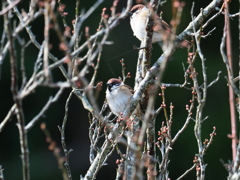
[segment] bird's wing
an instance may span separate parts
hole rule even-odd
[[[162,35],[163,40],[165,40],[169,39],[169,38],[172,33],[172,29],[170,25],[163,20],[157,15],[154,16],[154,21],[155,25],[153,27],[153,31],[162,33],[163,37]],[[183,40],[181,43],[180,41],[178,46],[181,47],[188,48],[192,46],[192,43],[186,40]]]
[[[129,92],[132,94],[134,94],[134,90],[129,86],[124,84],[125,85],[121,85],[120,88],[123,90],[131,90]]]
[[[172,34],[171,26],[167,23],[161,18],[157,15],[154,15],[154,21],[155,25],[153,27],[153,31],[159,32],[159,31],[163,32],[163,31],[170,34],[171,32]]]

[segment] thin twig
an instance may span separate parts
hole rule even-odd
[[[30,167],[29,160],[29,153],[28,146],[27,133],[24,128],[25,124],[25,119],[23,110],[22,101],[18,96],[18,84],[17,79],[18,81],[17,68],[17,61],[15,52],[14,39],[12,35],[12,28],[10,24],[10,19],[7,14],[4,14],[4,27],[7,33],[9,44],[10,63],[11,65],[11,90],[13,98],[13,100],[16,105],[16,114],[18,121],[17,126],[19,130],[19,135],[21,151],[22,167],[23,175],[23,179],[25,180],[29,180],[30,178],[30,170],[29,165]]]
[[[45,113],[48,109],[49,111],[50,106],[59,99],[65,88],[64,86],[62,87],[61,87],[55,95],[54,97],[50,97],[49,99],[40,112],[25,126],[25,131],[28,132],[40,119]]]
[[[53,151],[53,153],[56,158],[58,163],[58,167],[61,171],[62,172],[63,180],[68,180],[67,173],[63,165],[64,157],[62,157],[60,152],[61,152],[59,147],[57,146],[55,140],[54,142],[49,131],[47,128],[45,123],[42,123],[40,126],[41,130],[42,130],[46,137],[46,142],[49,143],[49,150]]]
[[[70,91],[72,92],[69,95],[69,96],[66,101],[65,108],[65,115],[63,120],[62,127],[58,126],[59,130],[61,134],[61,139],[62,147],[64,151],[65,157],[65,162],[64,164],[66,169],[68,180],[72,180],[72,176],[71,171],[69,164],[69,157],[70,153],[74,150],[70,149],[68,150],[66,145],[65,138],[65,132],[66,124],[68,119],[68,115],[69,103],[71,98],[74,91]]]
[[[11,108],[8,113],[4,119],[0,124],[0,131],[1,133],[7,124],[8,123],[12,120],[13,115],[15,114],[16,104],[14,104]]]
[[[217,83],[218,79],[219,81],[220,75],[220,74],[223,72],[219,71],[217,76],[215,80],[214,80],[209,84],[208,84],[207,88],[211,87],[213,84]]]
[[[183,173],[185,174],[183,174],[178,178],[177,179],[177,180],[181,180],[183,178],[189,173],[193,170],[194,170],[194,169],[196,166],[196,164],[192,164],[194,165]]]

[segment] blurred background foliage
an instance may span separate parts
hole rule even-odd
[[[220,158],[226,162],[231,159],[231,140],[226,136],[231,133],[230,128],[230,124],[227,80],[223,77],[227,76],[225,66],[220,55],[220,43],[222,36],[224,17],[222,14],[212,22],[204,31],[206,33],[214,27],[217,29],[211,35],[201,41],[201,47],[206,59],[207,74],[209,83],[217,77],[218,71],[222,71],[220,80],[209,89],[206,105],[204,109],[204,116],[210,116],[203,124],[202,133],[203,140],[209,137],[214,125],[217,129],[217,135],[205,156],[205,163],[208,164],[206,170],[206,179],[226,179],[227,172],[221,163]],[[35,180],[48,179],[61,179],[61,173],[52,151],[49,150],[43,133],[40,129],[40,123],[45,122],[49,131],[59,147],[61,147],[60,138],[60,133],[57,126],[62,124],[65,103],[71,89],[66,89],[58,101],[52,105],[45,115],[28,133],[30,156],[30,167],[31,179]],[[105,98],[105,83],[109,78],[121,76],[121,67],[119,60],[123,58],[126,65],[126,71],[132,73],[132,78],[126,81],[127,84],[133,87],[136,64],[139,51],[133,50],[133,45],[139,46],[140,42],[134,37],[129,22],[129,17],[120,23],[111,33],[108,39],[115,44],[104,46],[99,73],[98,74],[98,81],[103,81],[103,86],[98,101],[100,108]],[[89,167],[89,148],[88,129],[89,125],[88,114],[78,99],[74,95],[70,102],[69,117],[66,129],[66,139],[67,147],[74,149],[70,156],[70,166],[72,171],[73,179],[79,179],[80,174],[84,175]],[[18,132],[16,124],[16,118],[14,118],[0,134],[0,164],[4,167],[5,180],[16,179],[22,179],[22,173]],[[193,130],[194,123],[192,120],[188,127],[174,145],[170,154],[169,175],[171,179],[175,179],[192,166],[195,153],[197,153],[197,146]],[[175,88],[166,88],[166,96],[167,106],[172,102],[174,106],[174,110],[172,130],[173,136],[179,130],[185,121],[187,114],[185,107],[188,104],[191,97],[191,91],[185,89]],[[163,80],[164,83],[183,83],[184,79],[183,65],[187,67],[187,49],[178,49],[172,56],[168,64]],[[57,90],[45,87],[39,87],[34,93],[26,98],[23,103],[26,122],[29,122],[42,108],[50,96],[55,94]],[[7,57],[1,67],[0,92],[0,121],[2,121],[13,104],[10,88],[10,68],[9,57]],[[91,35],[95,33],[100,19],[102,8],[106,7],[109,15],[112,0],[107,0],[96,10],[84,24],[83,31],[85,26],[89,26]],[[233,49],[232,53],[236,76],[238,72],[238,18],[231,19],[232,45]],[[116,170],[116,166],[115,162],[118,156],[115,152],[107,162],[109,163],[101,169],[96,179],[114,179]],[[38,50],[33,44],[26,49],[25,62],[28,78],[31,74],[33,70],[33,65],[37,57]],[[178,33],[182,32],[191,20],[190,15],[190,11],[193,0],[187,0],[182,16],[181,23],[178,29]],[[31,28],[40,44],[43,40],[43,32],[44,20],[41,16],[36,21],[31,23]],[[68,25],[71,26],[71,22],[74,18],[75,10],[75,1],[62,0],[61,2],[67,6],[65,10],[68,14],[66,18]],[[63,57],[62,52],[58,49],[59,42],[55,33],[51,30],[50,41],[53,44],[51,52],[59,58]],[[160,9],[163,13],[163,19],[169,23],[171,19],[171,1],[169,0]],[[194,15],[198,15],[200,8],[206,7],[210,2],[209,0],[195,1]],[[152,51],[152,62],[155,62],[162,52],[158,45],[154,43]],[[94,4],[94,0],[84,0],[80,2],[80,9],[86,11]],[[54,81],[65,81],[59,70],[55,69],[53,72],[53,77]],[[230,4],[230,13],[238,12],[238,2],[233,0]],[[29,0],[22,0],[18,7],[28,11]],[[198,58],[195,65],[199,74],[199,81],[201,84],[201,72],[200,59]],[[119,0],[119,11],[126,6],[126,0]],[[164,121],[164,117],[161,112],[157,119],[158,126]],[[20,62],[20,53],[21,47],[16,41],[17,56]],[[24,30],[20,35],[27,42],[29,38]],[[193,171],[185,179],[195,179],[195,172]],[[157,108],[161,103],[161,99],[159,96],[156,106]],[[1,24],[3,24],[3,17],[0,17]],[[83,52],[80,56],[84,56]],[[60,17],[59,21],[61,25]]]

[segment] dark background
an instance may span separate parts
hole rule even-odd
[[[205,163],[208,164],[206,170],[206,179],[226,179],[228,174],[220,161],[221,158],[225,163],[232,159],[231,152],[231,140],[226,136],[231,132],[230,127],[230,123],[228,97],[228,89],[225,77],[227,75],[225,66],[220,55],[220,43],[222,36],[224,15],[221,15],[212,22],[204,31],[206,33],[215,26],[216,28],[212,35],[202,40],[201,45],[202,51],[206,59],[207,74],[209,83],[217,77],[218,71],[222,71],[220,80],[209,89],[207,100],[204,110],[204,116],[210,116],[203,124],[202,129],[202,139],[208,138],[214,125],[217,129],[217,135],[205,156]],[[44,179],[61,179],[61,173],[58,167],[57,162],[52,152],[48,150],[48,145],[45,140],[45,136],[40,129],[41,122],[46,122],[47,126],[58,146],[61,147],[60,138],[60,133],[57,126],[62,124],[64,113],[64,105],[70,91],[68,88],[58,101],[52,105],[45,115],[28,133],[28,138],[30,154],[30,167],[31,179],[37,180]],[[121,67],[119,60],[124,57],[127,71],[131,72],[132,78],[127,80],[126,83],[133,87],[134,77],[138,54],[138,52],[133,50],[133,45],[139,46],[140,42],[134,37],[127,18],[120,23],[111,33],[109,40],[115,43],[110,46],[104,46],[98,78],[101,81],[105,84],[109,78],[121,76]],[[70,166],[72,171],[73,179],[79,179],[81,173],[84,176],[89,166],[89,156],[88,120],[87,113],[78,99],[74,95],[70,102],[69,113],[69,117],[66,129],[66,139],[67,147],[74,149],[70,156]],[[0,134],[0,164],[4,167],[5,180],[14,179],[22,179],[22,172],[18,131],[16,124],[16,118],[14,118]],[[193,130],[194,123],[192,120],[187,129],[180,137],[174,145],[170,154],[169,175],[170,179],[175,179],[193,165],[193,160],[194,156],[197,152],[197,146]],[[191,97],[191,91],[178,88],[167,88],[166,93],[167,106],[172,102],[175,108],[174,109],[172,132],[173,137],[184,123],[187,116],[185,105],[188,104]],[[24,99],[23,103],[26,122],[29,122],[42,108],[50,96],[55,94],[57,90],[44,87],[39,87],[33,94]],[[169,83],[184,83],[182,63],[187,67],[187,53],[186,49],[178,49],[170,59],[162,82]],[[10,70],[9,57],[7,57],[4,62],[1,68],[0,93],[0,121],[2,121],[13,104],[10,88]],[[232,54],[235,71],[237,76],[238,57],[239,53],[238,48],[238,19],[234,17],[231,21],[232,43],[233,50]],[[89,26],[91,35],[96,32],[100,18],[100,14],[103,7],[108,8],[106,13],[110,14],[109,9],[113,2],[109,0],[101,5],[98,9],[84,24],[84,26]],[[120,157],[115,153],[108,161],[108,165],[102,168],[98,174],[97,179],[114,179],[116,170],[115,160]],[[26,66],[28,79],[32,72],[33,66],[37,56],[38,49],[31,45],[26,50]],[[178,34],[191,22],[190,16],[190,11],[193,0],[188,0],[184,9],[181,24],[178,30]],[[38,41],[42,43],[43,37],[43,26],[44,20],[42,17],[31,24],[32,29],[35,34]],[[69,25],[74,18],[75,5],[75,1],[62,1],[66,6],[65,11],[69,14],[66,18]],[[63,56],[58,48],[58,43],[56,35],[52,31],[50,40],[53,45],[52,53],[59,58]],[[161,9],[163,12],[163,17],[168,24],[171,19],[171,1],[168,1]],[[197,15],[202,7],[206,7],[210,1],[206,0],[202,0],[195,3],[194,14]],[[153,51],[152,62],[156,61],[161,54],[161,49],[157,44],[153,44]],[[87,1],[81,1],[81,9],[87,10],[95,1],[89,0]],[[63,81],[64,79],[58,69],[53,71],[54,81]],[[104,84],[98,100],[100,107],[104,100],[106,86]],[[238,4],[234,0],[230,5],[230,12],[234,13],[238,12]],[[200,59],[198,58],[196,64],[200,82],[201,83],[201,72]],[[26,0],[20,3],[18,7],[28,10],[28,1]],[[165,119],[161,112],[156,122],[159,124]],[[195,172],[193,171],[184,179],[195,179]],[[119,10],[126,5],[126,0],[119,1]],[[19,35],[28,42],[28,37],[24,31]],[[20,46],[16,43],[18,51],[18,60],[20,60]],[[0,17],[1,24],[3,24],[3,17]],[[161,102],[159,97],[157,107]]]

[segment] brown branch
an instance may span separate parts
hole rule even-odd
[[[232,146],[232,158],[234,162],[236,158],[237,142],[238,144],[237,135],[237,126],[236,122],[237,118],[236,116],[235,101],[235,97],[234,92],[232,86],[229,86],[229,100],[230,110],[231,128]],[[229,11],[229,7],[228,2],[230,2],[226,0],[224,1],[225,9],[224,8],[225,16],[225,23],[224,30],[226,34],[226,53],[228,61],[229,67],[233,72],[232,52],[231,41],[231,31],[229,17],[228,18]],[[231,77],[229,70],[228,73],[228,79],[232,78]],[[240,95],[238,94],[237,94],[238,96]]]

